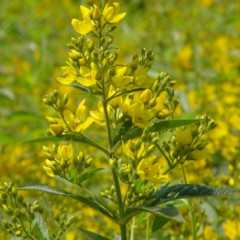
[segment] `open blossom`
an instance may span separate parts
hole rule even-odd
[[[65,67],[61,67],[62,73],[64,77],[58,77],[57,80],[61,83],[66,85],[70,84],[75,81],[77,77],[76,78],[77,73],[75,68],[71,66],[63,66]]]
[[[115,74],[112,78],[113,85],[118,88],[124,89],[130,86],[133,81],[133,76],[129,76],[130,70],[128,67],[124,66],[125,67],[120,67],[116,68],[115,73]]]
[[[61,68],[62,72],[64,77],[58,77],[57,80],[61,83],[67,85],[68,85],[76,81],[82,85],[88,87],[96,84],[96,76],[97,72],[95,68],[93,63],[90,68],[86,66],[81,66],[80,71],[79,69],[80,76],[77,76],[77,70],[72,66],[66,66]]]
[[[149,121],[154,117],[154,112],[149,109],[146,109],[142,101],[138,101],[140,102],[134,103],[131,107],[132,111],[130,112],[130,116],[131,114],[133,124],[140,128],[142,128],[149,127],[153,125],[153,124],[154,123]]]
[[[91,12],[91,10],[83,6],[80,6],[80,8],[82,15],[82,20],[77,19],[73,19],[72,22],[73,27],[75,30],[77,32],[83,35],[85,35],[91,31],[92,31],[93,28],[90,16]]]
[[[166,162],[161,158],[157,156],[152,156],[142,159],[138,165],[137,169],[137,173],[140,177],[141,179],[148,180],[155,183],[161,183],[165,181],[168,181],[168,176],[163,174],[167,169]]]
[[[125,17],[126,13],[119,13],[120,7],[119,3],[115,2],[111,5],[107,4],[106,5],[101,13],[99,9],[96,5],[93,9],[89,9],[83,6],[80,6],[80,10],[82,14],[82,20],[77,19],[73,19],[72,21],[72,25],[75,31],[83,35],[85,35],[92,31],[94,31],[95,27],[95,23],[96,24],[94,20],[97,20],[101,18],[101,23],[103,24],[105,23],[112,24],[116,23],[120,21]]]
[[[72,131],[80,132],[83,131],[89,127],[92,123],[93,122],[91,118],[90,117],[86,117],[86,110],[87,112],[86,105],[86,99],[83,99],[79,105],[75,113],[75,114],[69,110],[65,110],[64,113],[64,117],[68,125]]]
[[[97,110],[95,111],[91,110],[90,113],[92,119],[96,124],[101,126],[105,126],[105,122],[104,111],[103,106],[101,102],[99,102],[98,105],[98,112]]]
[[[105,20],[108,23],[116,23],[120,21],[125,17],[126,13],[119,13],[120,8],[120,4],[116,2],[115,2],[111,5],[113,6],[109,6],[109,4],[105,4],[107,5],[104,7],[102,14],[104,22]]]
[[[62,145],[59,145],[58,148],[58,157],[61,159],[67,160],[71,161],[73,158],[73,147],[71,143],[67,145],[66,144]]]

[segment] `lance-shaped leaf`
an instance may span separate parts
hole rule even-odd
[[[174,200],[178,199],[187,198],[201,197],[216,196],[231,194],[240,192],[240,190],[236,189],[229,188],[215,187],[202,185],[190,184],[179,184],[179,185],[167,187],[165,188],[161,188],[154,193],[153,195],[154,199],[152,201],[150,200],[146,201],[144,205],[150,206],[149,205],[153,206],[164,203]]]
[[[40,191],[63,196],[70,197],[79,201],[85,204],[94,209],[99,211],[109,218],[115,221],[109,212],[107,211],[101,206],[97,203],[96,203],[94,199],[90,198],[88,198],[75,194],[68,192],[64,190],[52,187],[45,185],[35,185],[33,186],[29,186],[18,188],[18,190],[38,190]]]
[[[95,169],[94,169],[85,173],[80,177],[79,181],[82,182],[92,177],[93,176],[98,172],[104,168],[97,168]]]
[[[145,88],[135,88],[137,89],[125,90],[121,91],[117,93],[110,97],[106,100],[107,102],[117,97],[132,93],[134,92],[141,91],[145,90]]]
[[[94,240],[111,240],[107,238],[93,232],[91,232],[87,230],[81,228],[77,228],[84,233],[89,239]]]
[[[160,229],[161,228],[171,220],[166,218],[165,218],[161,216],[155,216],[155,218],[152,225],[152,232],[154,232]]]
[[[71,83],[70,86],[81,90],[85,92],[90,93],[94,95],[101,95],[101,92],[97,91],[93,91],[92,88],[87,87],[82,85],[78,83]]]
[[[85,136],[81,134],[77,135],[69,135],[53,136],[49,136],[36,139],[30,140],[23,143],[34,143],[45,142],[49,142],[70,141],[79,142],[87,144],[92,146],[102,151],[103,153],[108,154],[108,150],[104,148],[95,142]]]
[[[131,120],[129,120],[125,122],[120,128],[118,133],[114,139],[113,142],[114,146],[119,140],[121,140],[123,137],[129,130],[132,126],[133,125]]]
[[[49,235],[49,234],[46,222],[44,220],[40,214],[39,213],[35,213],[35,217],[32,223],[31,224],[31,231],[36,235],[39,240],[50,240]]]
[[[143,212],[149,212],[165,218],[166,218],[179,221],[184,221],[183,217],[180,215],[176,207],[168,207],[162,206],[164,207],[156,206],[137,206],[135,207],[131,207],[127,208],[124,215],[124,220],[122,220],[126,223],[133,217]]]
[[[201,119],[186,119],[182,120],[164,120],[156,123],[152,126],[148,128],[148,131],[152,132],[156,132],[170,129],[184,126],[189,125],[194,123],[198,123],[203,120]],[[134,129],[124,136],[124,140],[127,140],[141,136],[142,132],[143,134],[143,129],[138,128],[134,128]]]

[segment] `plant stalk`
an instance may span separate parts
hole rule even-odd
[[[197,236],[196,223],[195,217],[193,209],[193,207],[191,199],[187,199],[187,200],[189,207],[191,218],[192,232],[193,238],[191,239],[196,240],[197,240]],[[183,164],[181,164],[181,168],[182,174],[184,181],[185,184],[187,184],[186,174],[185,173],[184,169]]]
[[[117,197],[118,206],[119,214],[120,227],[121,235],[121,240],[127,240],[127,230],[126,225],[125,223],[121,223],[121,219],[123,215],[124,211],[122,197],[119,180],[118,177],[116,170],[113,166],[112,168],[112,174],[116,191]],[[113,143],[112,138],[111,131],[108,114],[107,109],[107,105],[105,95],[105,89],[103,88],[103,98],[102,105],[103,103],[104,114],[105,118],[107,135],[108,139],[109,157],[109,158],[113,158],[114,154],[114,153],[111,152],[112,146],[113,148]]]

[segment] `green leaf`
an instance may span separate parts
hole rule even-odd
[[[184,120],[178,119],[180,120],[166,120],[156,123],[151,127],[149,129],[150,132],[155,132],[163,130],[171,129],[173,128],[180,127],[195,123],[198,123],[202,121],[202,119],[182,119]]]
[[[200,197],[217,196],[231,194],[240,192],[240,190],[236,189],[229,188],[215,187],[202,185],[190,184],[181,184],[177,185],[164,188],[161,188],[154,193],[153,195],[155,199],[150,205],[148,201],[146,201],[144,205],[150,206],[149,205],[153,206],[167,202],[178,199],[187,198]]]
[[[184,220],[182,216],[179,213],[176,207],[171,207],[149,206],[137,206],[135,207],[130,207],[126,209],[124,216],[124,220],[126,223],[133,217],[143,212],[147,212],[155,214],[166,218],[179,221],[184,222]]]
[[[31,231],[37,236],[39,240],[50,240],[49,235],[49,234],[46,222],[44,220],[40,214],[39,213],[35,213],[35,217],[31,225]]]
[[[114,146],[118,141],[122,139],[122,138],[126,133],[132,126],[133,125],[131,120],[129,120],[127,121],[123,124],[119,130],[118,134],[116,136],[113,141]]]
[[[92,92],[92,89],[82,85],[78,83],[71,83],[70,86],[76,88],[81,89],[83,91],[88,92]]]
[[[20,190],[38,190],[44,192],[50,193],[51,194],[55,194],[63,196],[70,197],[79,201],[85,204],[94,209],[99,211],[105,215],[106,216],[112,219],[112,217],[109,213],[108,211],[107,211],[103,208],[91,198],[87,198],[82,196],[71,193],[64,190],[52,187],[45,185],[36,185],[32,186],[29,186],[18,188]]]
[[[79,180],[81,182],[82,182],[90,178],[98,172],[104,168],[97,168],[95,169],[94,169],[85,173],[86,174],[83,174]]]
[[[91,232],[81,228],[77,228],[84,233],[89,239],[96,240],[111,240],[107,238],[93,232]]]
[[[167,218],[165,218],[161,216],[156,215],[152,226],[152,232],[154,232],[160,229],[161,228],[171,220]]]
[[[156,123],[152,126],[147,129],[151,132],[156,132],[164,130],[166,130],[183,126],[189,125],[194,123],[198,123],[203,120],[201,119],[186,119],[182,120],[164,120]],[[142,132],[143,134],[143,129],[137,128],[135,128],[131,131],[126,135],[125,134],[124,140],[127,140],[141,136]]]
[[[49,136],[36,139],[34,139],[24,142],[25,143],[33,143],[48,142],[52,142],[57,141],[55,142],[62,141],[71,141],[84,143],[92,146],[100,150],[106,154],[108,154],[108,150],[99,145],[90,139],[81,134],[77,135],[71,135],[53,136]]]
[[[92,89],[82,85],[78,83],[73,83],[69,85],[75,88],[77,88],[85,92],[92,93],[90,94],[97,95],[101,95],[101,92],[99,91],[97,92],[92,90]]]
[[[75,168],[71,170],[70,174],[70,178],[71,182],[76,183],[77,177],[77,169]]]
[[[128,94],[139,91],[142,91],[146,89],[144,88],[135,88],[137,89],[125,90],[124,90],[115,95],[112,96],[106,100],[107,102],[117,97]]]

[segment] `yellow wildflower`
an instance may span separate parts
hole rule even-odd
[[[107,3],[103,10],[102,14],[104,21],[106,21],[108,23],[116,23],[120,21],[125,17],[126,13],[119,13],[120,5],[119,3],[115,2],[114,2],[112,6],[108,6],[110,5],[108,4]]]
[[[71,160],[72,160],[73,156],[73,148],[72,144],[67,144],[69,145],[59,145],[58,148],[58,155],[60,159]]]
[[[74,115],[70,110],[65,110],[64,112],[64,116],[67,123],[71,130],[74,131],[79,132],[84,130],[88,128],[92,123],[92,119],[88,117],[87,119],[86,116],[86,99],[83,99],[81,103],[79,105]]]
[[[148,180],[155,183],[161,183],[168,180],[168,176],[163,174],[164,172],[167,168],[165,161],[157,156],[151,156],[141,160],[137,167],[137,173],[140,177],[141,178],[145,180]]]
[[[134,104],[133,104],[131,113],[132,115],[132,120],[133,124],[141,128],[149,127],[153,125],[153,123],[152,122],[148,122],[154,117],[154,113],[150,110],[145,108],[143,102],[140,101]]]
[[[92,64],[91,69],[86,66],[81,66],[80,69],[80,73],[81,77],[79,78],[77,78],[77,80],[80,84],[88,87],[89,86],[95,85],[96,83],[96,76],[97,72],[93,65]]]
[[[148,74],[148,69],[146,68],[138,68],[135,73],[134,78],[134,85],[138,87],[147,88],[149,88],[152,84],[154,80],[149,77],[148,78],[147,72]]]
[[[63,126],[57,123],[58,124],[50,124],[50,127],[53,133],[57,136],[62,134],[63,130]]]
[[[139,141],[137,140],[130,140],[126,142],[122,142],[123,151],[126,156],[132,160],[136,160],[140,158],[142,155],[144,151],[144,144],[143,142],[139,144]]]
[[[240,235],[240,230],[239,225],[240,223],[238,219],[237,218],[233,220],[230,219],[226,220],[226,221],[223,225],[223,227],[228,238],[229,237],[231,239],[239,239]]]
[[[195,150],[193,151],[189,154],[188,155],[186,159],[189,160],[200,160],[206,157],[207,152],[206,149],[202,149],[204,150]]]
[[[122,97],[120,96],[116,97],[115,97],[109,101],[109,104],[114,108],[119,108],[122,104]],[[116,91],[112,85],[111,85],[109,89],[108,96],[108,98],[113,97],[116,92]]]
[[[127,96],[124,101],[122,105],[122,113],[125,115],[131,116],[132,106],[132,100],[128,97],[130,96]]]
[[[98,109],[100,110],[96,111],[92,111],[91,109],[90,113],[91,117],[96,124],[101,126],[105,126],[105,122],[104,111],[102,104],[102,102],[98,102]]]
[[[141,93],[140,98],[141,100],[144,104],[148,104],[152,98],[152,91],[150,89],[146,89]]]
[[[83,6],[80,6],[80,8],[82,15],[83,19],[82,21],[77,19],[73,19],[72,22],[73,27],[75,31],[83,35],[85,35],[91,31],[92,31],[93,27],[92,26],[91,17],[90,19],[91,10]]]
[[[43,167],[43,168],[50,177],[54,177],[55,175],[50,167],[44,166]]]
[[[112,78],[112,81],[115,87],[116,86],[118,88],[124,89],[128,87],[129,87],[133,80],[133,76],[128,76],[129,72],[128,69],[129,71],[128,67],[120,67],[115,70],[115,74]]]
[[[66,85],[70,84],[76,80],[76,75],[77,73],[74,67],[70,66],[63,66],[65,67],[61,67],[62,72],[64,77],[57,77],[57,80],[61,83]]]
[[[178,129],[176,133],[176,140],[182,145],[190,145],[192,142],[192,133],[190,128],[182,129],[181,127],[179,128]]]

